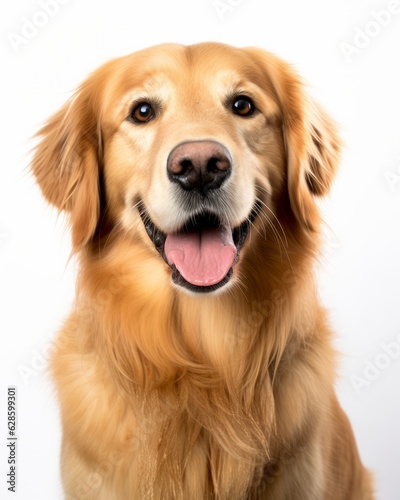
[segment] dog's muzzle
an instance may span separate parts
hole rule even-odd
[[[202,293],[216,290],[230,281],[233,273],[233,267],[239,258],[239,253],[245,241],[252,222],[260,209],[256,204],[252,211],[240,226],[232,228],[227,221],[227,216],[216,207],[223,205],[220,198],[224,197],[222,187],[232,173],[232,159],[227,149],[216,141],[196,141],[181,143],[172,150],[167,159],[167,174],[170,181],[177,184],[177,194],[183,201],[181,210],[187,212],[186,222],[176,231],[166,234],[156,227],[143,206],[139,209],[147,232],[154,245],[171,269],[174,283],[195,292]]]

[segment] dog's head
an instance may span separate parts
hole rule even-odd
[[[298,231],[310,234],[318,229],[319,219],[314,197],[324,195],[329,189],[337,164],[339,145],[331,120],[306,96],[302,83],[289,66],[272,55],[258,49],[239,49],[220,44],[208,43],[191,46],[165,45],[155,47],[112,61],[99,69],[84,82],[75,95],[40,131],[42,138],[33,161],[33,172],[46,198],[58,208],[69,212],[74,248],[87,247],[104,233],[124,232],[152,252],[177,286],[196,292],[209,292],[222,288],[240,273],[241,250],[248,245],[250,233],[269,221],[273,230],[284,218]]]

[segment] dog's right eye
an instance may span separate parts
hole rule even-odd
[[[134,107],[130,115],[133,121],[137,122],[138,123],[144,123],[150,121],[155,115],[155,113],[152,107],[149,103],[145,102],[141,102]]]
[[[255,108],[253,101],[248,97],[246,96],[239,96],[233,101],[232,105],[232,109],[234,113],[240,116],[248,116],[252,114],[254,112]]]

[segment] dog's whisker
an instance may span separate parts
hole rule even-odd
[[[264,202],[259,198],[256,199],[271,213],[271,214],[278,224],[283,236],[285,240],[285,245],[287,248],[288,244],[288,243],[286,235],[284,230],[279,220],[276,215],[270,207]],[[259,189],[264,191],[268,194],[269,194],[268,190],[264,187],[262,186],[258,186]]]
[[[287,237],[284,230],[280,222],[274,213],[268,205],[264,201],[257,197],[257,201],[266,209],[273,215],[279,227],[279,231],[276,227],[274,222],[269,216],[266,212],[262,211],[261,214],[261,218],[264,217],[268,224],[271,228],[277,240],[281,255],[282,259],[282,252],[281,243],[287,257],[289,261],[290,259],[287,251],[288,245]],[[284,236],[282,237],[280,233]]]
[[[267,213],[263,211],[260,211],[260,220],[264,223],[264,220],[268,226],[269,227],[270,227],[276,239],[280,253],[282,259],[282,246],[285,250],[285,246],[281,236],[280,235],[278,229],[276,228],[274,223]],[[265,239],[266,237],[266,228],[264,224],[264,237]],[[265,203],[260,200],[259,200],[262,205],[266,206]]]

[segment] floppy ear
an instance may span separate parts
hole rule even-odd
[[[256,57],[255,63],[258,67],[262,65],[265,76],[264,80],[279,102],[282,112],[282,123],[287,162],[287,175],[288,191],[291,208],[298,221],[307,229],[316,230],[319,223],[318,209],[314,197],[322,196],[328,193],[338,165],[341,146],[334,123],[322,109],[306,94],[303,83],[293,69],[289,65],[267,52],[251,48],[250,52]]]
[[[76,250],[85,245],[91,238],[95,231],[99,217],[100,204],[99,189],[99,166],[101,150],[101,137],[97,117],[96,96],[92,91],[92,86],[89,81],[83,84],[72,98],[59,112],[53,115],[37,135],[42,138],[36,149],[31,168],[34,175],[46,199],[60,210],[68,211],[71,228],[73,245]]]
[[[297,102],[297,109],[286,109],[287,116],[284,120],[284,136],[287,154],[287,168],[289,197],[292,210],[296,217],[307,229],[314,230],[318,228],[320,218],[314,197],[321,197],[328,193],[337,169],[340,153],[340,141],[337,135],[334,123],[320,107],[304,95],[299,95],[299,102]]]

